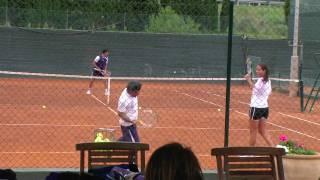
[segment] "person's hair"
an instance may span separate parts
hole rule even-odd
[[[103,49],[102,52],[103,54],[107,52],[109,52],[109,50],[107,49]]]
[[[142,88],[142,84],[140,82],[136,81],[130,81],[127,85],[127,90],[131,92],[141,91],[139,90]]]
[[[159,148],[154,152],[150,158],[146,169],[145,180],[203,180],[203,175],[198,160],[195,155],[190,148],[185,147],[178,143],[170,143]]]
[[[266,64],[259,64],[257,65],[261,67],[260,68],[264,71],[265,71],[265,76],[264,74],[263,80],[264,82],[268,82],[269,80],[269,70]]]

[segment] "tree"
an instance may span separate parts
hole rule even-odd
[[[180,15],[177,14],[170,6],[163,8],[160,11],[159,15],[152,15],[149,20],[149,25],[146,29],[147,32],[172,33],[198,33],[200,25],[195,22],[192,18],[188,17],[184,17]]]

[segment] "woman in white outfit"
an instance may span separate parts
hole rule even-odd
[[[258,77],[256,83],[253,83],[250,74],[245,75],[245,79],[246,79],[249,85],[252,90],[252,94],[251,98],[249,115],[250,119],[249,121],[250,133],[250,138],[249,142],[250,146],[255,146],[257,133],[259,132],[269,146],[274,146],[273,142],[271,141],[270,136],[266,128],[267,124],[266,123],[269,115],[269,111],[268,98],[272,90],[271,86],[271,82],[269,79],[269,70],[265,64],[259,64],[256,68],[256,74]]]

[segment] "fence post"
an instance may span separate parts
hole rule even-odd
[[[126,13],[124,13],[123,18],[123,31],[126,31]]]
[[[69,19],[69,12],[67,8],[66,15],[66,22],[65,27],[66,25],[65,29],[69,29],[68,28],[69,24],[68,26],[69,22],[68,23]]]
[[[9,4],[8,6],[8,0],[6,1],[5,14],[5,26],[9,26],[8,15],[8,8]]]
[[[230,101],[231,73],[231,69],[232,51],[232,47],[233,29],[233,16],[234,0],[229,0],[229,15],[228,42],[228,46],[227,65],[227,73],[226,92],[226,96],[225,115],[225,130],[224,147],[228,147],[229,143],[229,131],[230,113]]]

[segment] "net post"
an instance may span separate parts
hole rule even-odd
[[[233,16],[234,0],[229,0],[229,17],[228,36],[228,46],[227,65],[227,72],[226,91],[226,97],[225,116],[225,132],[224,143],[224,147],[228,147],[229,143],[229,134],[230,108],[230,98],[231,80],[231,68],[232,52],[233,24]]]

